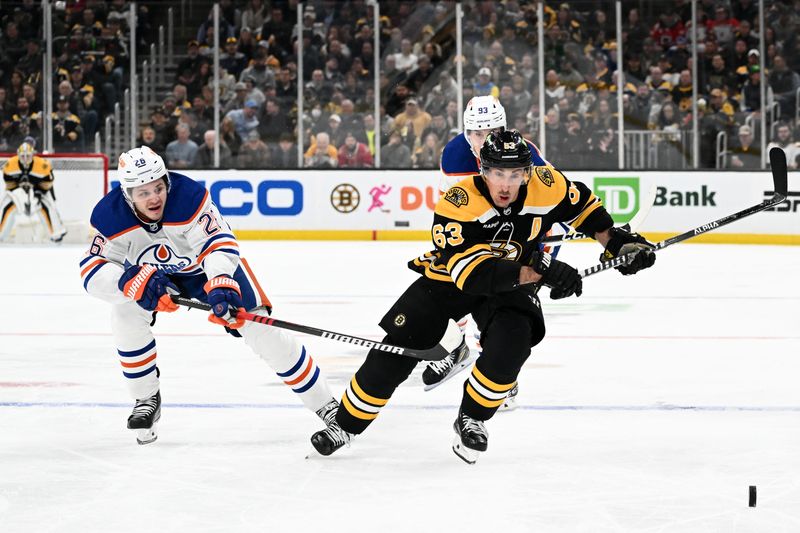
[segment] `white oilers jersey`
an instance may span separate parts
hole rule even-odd
[[[204,273],[208,279],[225,274],[233,276],[240,262],[238,245],[230,227],[221,216],[205,188],[190,178],[174,172],[169,172],[170,186],[161,222],[149,224],[144,223],[135,216],[119,188],[114,189],[99,202],[92,213],[91,222],[97,232],[88,251],[80,262],[81,275],[84,287],[88,293],[111,303],[124,303],[127,299],[118,288],[118,281],[128,266],[150,264],[176,276],[190,276]]]

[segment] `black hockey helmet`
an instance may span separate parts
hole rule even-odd
[[[516,168],[525,167],[530,168],[532,164],[532,158],[530,149],[522,136],[518,131],[511,129],[496,133],[491,133],[487,136],[483,145],[480,151],[480,161],[482,171],[488,168]]]

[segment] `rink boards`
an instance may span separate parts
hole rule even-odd
[[[439,171],[385,171],[370,169],[326,171],[248,171],[244,170],[188,171],[190,177],[204,182],[214,201],[242,239],[415,240],[428,240],[433,208],[438,198]],[[602,198],[606,207],[618,223],[627,222],[637,211],[652,187],[656,187],[656,199],[648,217],[640,229],[652,239],[666,238],[756,204],[772,195],[772,178],[770,172],[635,172],[625,171],[579,172],[566,172],[570,179],[586,183]],[[698,242],[800,244],[800,177],[795,173],[789,175],[789,199],[775,209],[750,217],[697,238]],[[111,187],[115,186],[115,171],[110,171]]]

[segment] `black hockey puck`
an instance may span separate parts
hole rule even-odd
[[[749,486],[749,507],[756,507],[757,495],[757,491],[756,486]]]

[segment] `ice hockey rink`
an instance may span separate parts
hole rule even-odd
[[[310,456],[309,436],[323,426],[261,360],[195,310],[160,316],[156,327],[164,402],[158,442],[140,447],[124,424],[131,409],[110,334],[108,306],[82,292],[77,264],[81,247],[0,247],[0,429],[0,532],[366,531],[707,532],[800,532],[800,282],[799,247],[684,244],[660,252],[655,267],[630,278],[608,271],[585,280],[583,297],[557,301],[542,297],[549,333],[520,373],[520,408],[489,421],[489,450],[472,467],[459,460],[450,449],[463,379],[454,379],[432,391],[423,393],[419,367],[365,434],[329,458]],[[369,338],[381,338],[378,319],[415,276],[404,264],[429,246],[422,242],[244,242],[240,244],[275,304],[275,317]],[[312,337],[303,337],[338,398],[366,353],[361,348]],[[584,268],[596,263],[600,248],[588,243],[565,244],[560,258]],[[748,507],[748,486],[757,485],[757,507]]]

